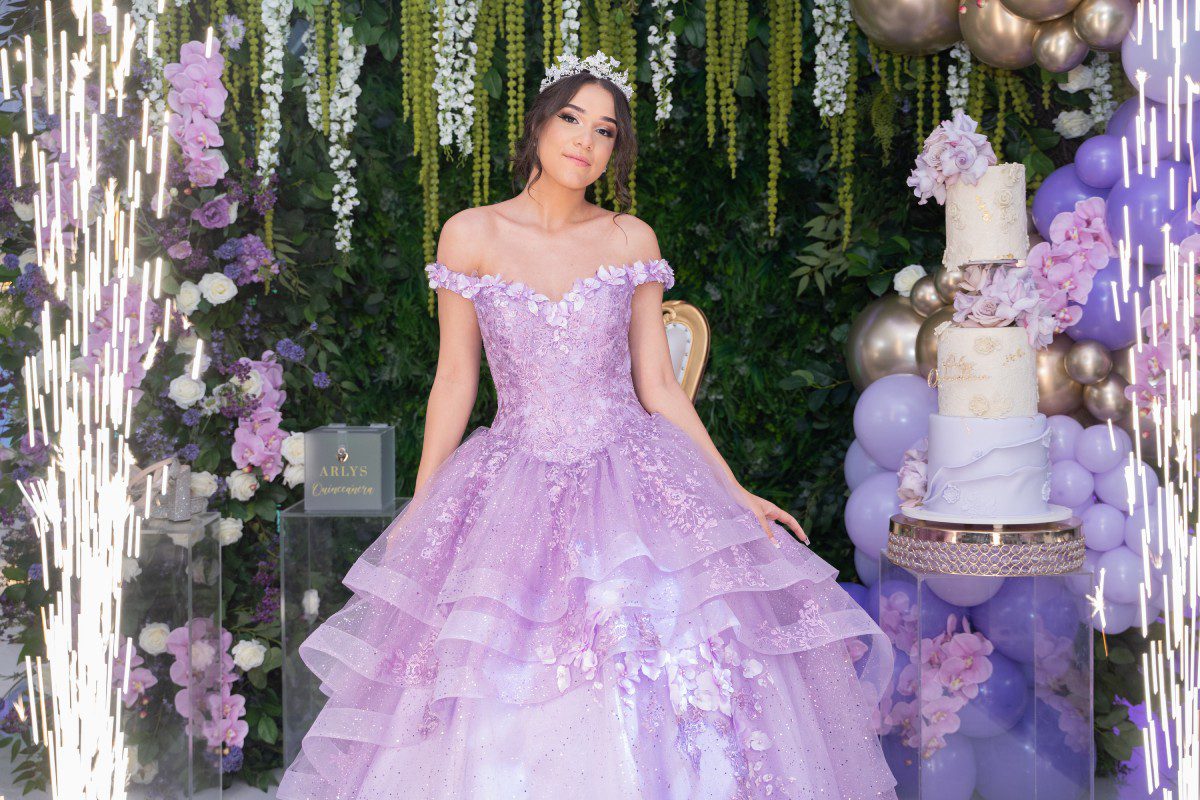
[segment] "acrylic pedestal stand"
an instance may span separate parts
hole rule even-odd
[[[143,671],[150,670],[157,682],[140,693],[130,686],[133,706],[122,706],[122,725],[131,760],[126,787],[128,798],[171,798],[220,797],[222,783],[220,739],[210,744],[211,714],[205,698],[220,692],[222,550],[217,538],[218,512],[206,512],[181,522],[143,518],[137,558],[124,557],[121,611],[122,666],[126,638],[132,638],[131,681],[150,682]],[[159,622],[175,633],[170,646],[156,635],[148,653],[139,640],[143,627]],[[186,673],[169,674],[179,654],[196,659],[200,653],[209,654],[209,665],[203,668],[193,659]],[[189,676],[186,688],[174,678]]]
[[[1089,601],[1068,589],[1069,580],[1091,585],[1091,569],[1083,567],[1084,544],[1077,519],[1042,524],[976,525],[923,521],[900,514],[892,517],[888,545],[880,560],[878,620],[892,641],[896,663],[892,691],[881,704],[882,742],[901,800],[1092,800],[1094,774],[1092,629]]]
[[[306,511],[303,500],[279,512],[280,545],[283,708],[283,752],[285,764],[290,764],[298,753],[304,736],[326,701],[326,696],[319,690],[319,680],[300,659],[298,648],[311,631],[342,607],[352,594],[341,582],[349,568],[399,514],[410,498],[395,498],[391,508],[367,512],[337,511]]]

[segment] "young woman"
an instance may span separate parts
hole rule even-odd
[[[893,667],[890,646],[879,628],[836,583],[836,571],[805,546],[809,540],[792,515],[739,485],[674,376],[661,315],[662,292],[675,282],[649,224],[586,202],[585,189],[611,169],[620,203],[628,208],[627,183],[636,150],[627,83],[614,61],[600,53],[583,60],[565,57],[551,70],[529,112],[513,167],[525,188],[509,201],[459,212],[445,224],[428,281],[439,290],[440,348],[414,497],[343,579],[354,596],[300,645],[300,654],[329,697],[278,789],[280,800],[417,797],[427,800],[634,800],[765,798],[896,798],[892,779],[870,720]],[[482,345],[500,398],[494,421],[462,438],[477,392]]]

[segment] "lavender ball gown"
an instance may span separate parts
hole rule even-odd
[[[500,404],[492,425],[473,430],[342,579],[353,592],[347,604],[305,638],[298,651],[329,697],[277,790],[280,800],[419,798],[426,800],[699,800],[895,798],[894,783],[871,724],[876,703],[893,670],[891,649],[882,631],[836,583],[836,571],[775,522],[777,549],[711,458],[660,413],[647,414],[633,391],[628,340],[633,289],[645,281],[675,282],[668,262],[661,259],[601,268],[557,301],[503,277],[465,275],[437,262],[426,267],[430,283],[473,299]]]

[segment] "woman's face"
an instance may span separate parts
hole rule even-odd
[[[539,135],[538,154],[544,174],[567,187],[583,189],[597,180],[606,167],[614,148],[617,128],[613,98],[608,90],[595,83],[584,84],[568,103],[546,121]]]

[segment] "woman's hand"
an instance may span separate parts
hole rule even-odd
[[[809,539],[797,520],[790,514],[769,501],[753,494],[743,488],[743,500],[754,512],[767,535],[776,547],[780,545],[770,527],[770,521],[779,521],[791,528],[805,544],[809,544]]]

